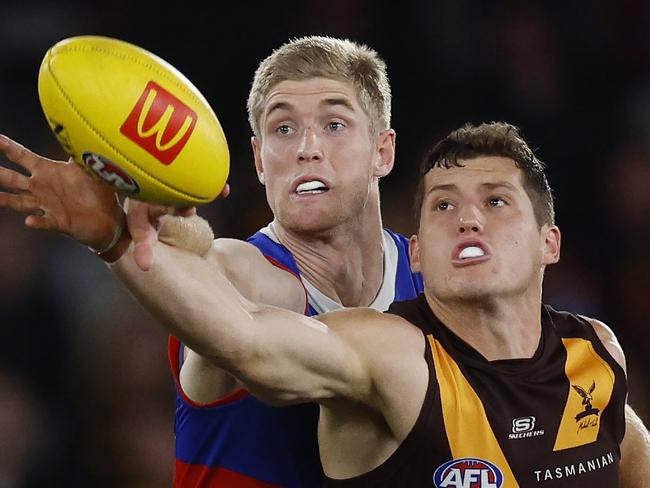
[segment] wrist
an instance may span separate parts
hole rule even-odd
[[[128,248],[131,241],[131,237],[126,224],[126,217],[124,212],[119,204],[117,207],[117,213],[118,222],[113,234],[111,241],[106,245],[99,249],[93,246],[89,246],[89,249],[103,260],[109,262],[117,261]]]
[[[97,256],[107,263],[113,263],[120,259],[122,256],[128,249],[132,241],[130,233],[127,226],[123,224],[117,238],[116,242],[112,246],[101,252],[96,252]]]

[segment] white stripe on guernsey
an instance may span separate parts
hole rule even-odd
[[[384,255],[384,266],[382,283],[374,301],[368,306],[379,311],[385,311],[394,300],[395,294],[395,287],[398,259],[398,250],[396,244],[393,239],[387,231],[382,229],[382,240]],[[339,309],[344,308],[342,304],[334,300],[323,293],[319,290],[303,276],[300,275],[308,295],[308,302],[318,314],[320,314]],[[272,222],[259,231],[275,242],[281,244],[274,229],[274,223]]]

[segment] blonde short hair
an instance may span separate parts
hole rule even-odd
[[[249,122],[256,137],[261,137],[260,122],[265,98],[273,87],[279,83],[286,80],[299,81],[317,77],[327,78],[352,83],[356,90],[360,104],[370,120],[370,134],[377,134],[381,131],[390,128],[391,92],[384,61],[378,56],[377,52],[368,47],[346,39],[318,36],[310,36],[292,40],[281,46],[261,62],[255,73],[247,104]]]

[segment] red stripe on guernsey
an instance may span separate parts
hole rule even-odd
[[[305,315],[309,315],[309,309],[308,296],[307,291],[304,285],[300,276],[292,271],[291,269],[281,263],[270,256],[264,254],[264,257],[273,265],[283,270],[288,272],[297,278],[301,285],[303,289],[305,296],[305,309],[303,313]]]
[[[266,483],[221,467],[211,468],[207,466],[183,463],[177,460],[175,467],[176,472],[174,478],[173,488],[281,488],[280,485]]]
[[[180,379],[180,354],[181,342],[175,337],[170,335],[168,339],[168,357],[174,380],[178,391],[184,402],[193,407],[200,408],[205,408],[221,406],[239,400],[248,396],[249,394],[245,389],[240,388],[227,395],[220,399],[207,403],[203,403],[195,402],[186,395],[181,386]]]

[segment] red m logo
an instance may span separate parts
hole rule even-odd
[[[120,132],[144,149],[165,165],[171,164],[186,144],[194,129],[198,118],[196,113],[172,94],[154,82],[149,81],[137,103],[121,127]]]

